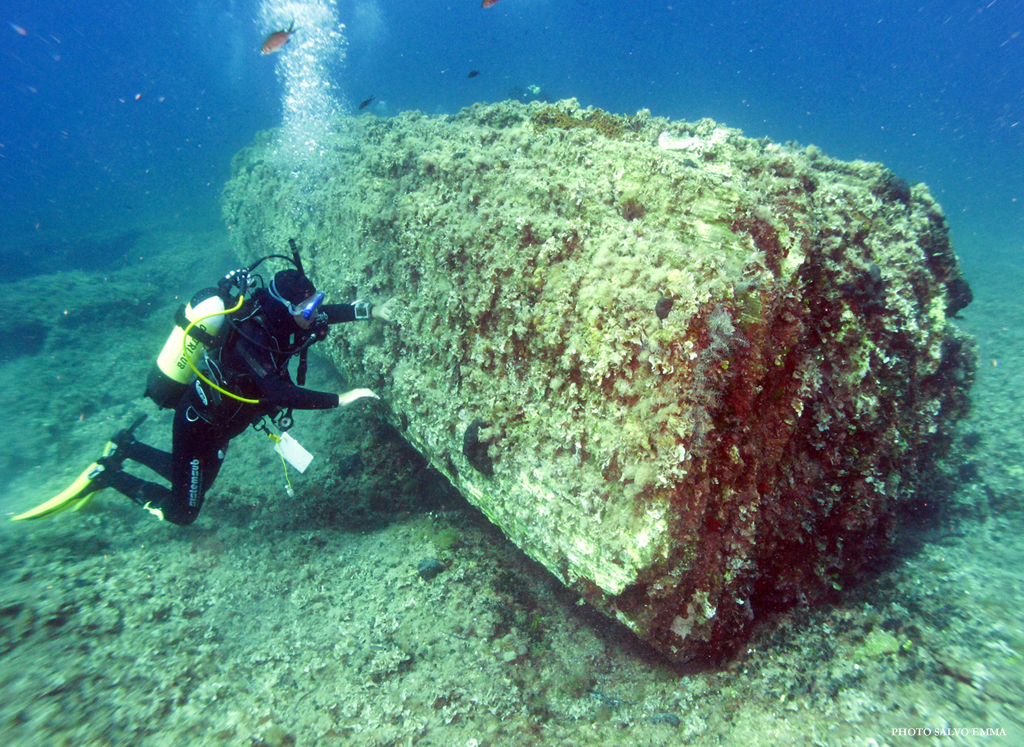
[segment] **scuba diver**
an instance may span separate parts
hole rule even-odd
[[[296,245],[291,240],[292,257],[270,254],[249,267],[229,273],[216,287],[199,291],[188,306],[179,309],[174,330],[149,376],[146,392],[159,406],[175,410],[170,454],[136,440],[133,432],[145,419],[145,415],[112,437],[102,453],[66,490],[43,504],[12,519],[16,520],[46,517],[69,508],[82,509],[102,488],[114,488],[162,520],[186,526],[197,518],[205,496],[219,472],[230,440],[251,425],[270,434],[283,458],[302,470],[312,457],[287,435],[293,410],[332,409],[375,394],[367,389],[356,389],[341,394],[304,389],[307,351],[312,344],[326,338],[330,324],[377,319],[389,323],[391,301],[377,307],[364,299],[345,304],[326,304],[304,272]],[[259,264],[272,257],[288,260],[295,268],[279,271],[265,288],[261,276],[253,274]],[[170,487],[142,479],[121,469],[126,459],[144,465],[171,483]],[[297,384],[289,376],[289,360],[298,355]],[[263,418],[270,418],[284,433],[279,437],[268,431]],[[252,281],[260,281],[250,298],[245,297]],[[201,356],[205,361],[206,375],[195,365]]]

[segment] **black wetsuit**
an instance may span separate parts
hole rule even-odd
[[[103,483],[151,510],[159,509],[165,521],[187,526],[197,518],[205,495],[218,474],[230,440],[264,417],[288,409],[330,409],[338,406],[339,394],[305,389],[293,383],[288,368],[291,357],[309,345],[325,338],[329,324],[355,321],[355,307],[349,304],[321,305],[316,323],[308,330],[301,330],[281,304],[271,299],[261,289],[247,305],[251,311],[232,323],[224,344],[218,350],[212,371],[221,387],[244,398],[259,400],[257,405],[226,397],[198,379],[187,388],[175,407],[171,454],[134,440],[119,446],[115,454],[118,465],[127,458],[149,467],[171,483],[170,487],[145,480],[118,469],[109,469],[101,479]]]

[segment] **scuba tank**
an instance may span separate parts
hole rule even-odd
[[[186,389],[198,361],[209,348],[215,346],[226,316],[225,300],[219,288],[208,288],[197,292],[188,305],[180,307],[175,319],[175,326],[151,370],[148,376],[145,394],[162,408],[173,408]],[[187,342],[185,338],[185,331],[194,321],[202,319],[190,329]]]

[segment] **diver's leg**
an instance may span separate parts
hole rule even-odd
[[[151,469],[166,480],[172,481],[172,454],[140,442],[135,440],[118,448],[115,455],[121,459],[129,459]]]
[[[134,435],[134,431],[147,419],[144,414],[136,420],[129,428],[118,432],[111,439],[107,446],[106,455],[98,462],[113,470],[119,469],[127,458],[151,469],[165,479],[171,480],[171,474],[172,454],[138,441]]]
[[[126,496],[136,503],[162,518],[166,518],[160,512],[163,505],[168,502],[172,492],[168,487],[152,482],[146,481],[134,475],[119,470],[106,473],[98,480],[98,487],[111,487]]]
[[[93,483],[97,488],[110,487],[122,493],[160,518],[178,525],[189,525],[197,518],[206,491],[219,471],[224,451],[218,448],[220,430],[197,417],[195,410],[184,401],[176,410],[173,428],[173,452],[169,454],[135,441],[122,441],[113,455],[104,458],[108,470]],[[120,461],[132,459],[153,469],[170,480],[171,488],[144,480],[120,470]]]
[[[176,411],[173,429],[173,446],[171,470],[171,496],[161,507],[165,519],[183,525],[192,523],[199,514],[206,492],[212,484],[220,469],[227,444],[221,429],[200,419],[192,407],[181,405]]]

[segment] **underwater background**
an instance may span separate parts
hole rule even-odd
[[[167,447],[170,418],[141,397],[146,374],[168,333],[178,304],[237,265],[221,217],[220,197],[234,155],[260,131],[328,112],[385,118],[410,109],[442,115],[482,101],[578,99],[582,106],[690,120],[710,118],[755,137],[816,146],[837,159],[879,161],[910,183],[925,182],[943,208],[975,299],[956,323],[976,337],[981,365],[942,506],[906,520],[899,544],[872,581],[840,593],[831,606],[797,609],[767,622],[744,651],[725,665],[694,671],[675,669],[584,605],[511,545],[375,418],[371,409],[298,414],[295,434],[317,458],[288,497],[279,459],[259,433],[239,437],[197,523],[185,529],[161,525],[109,491],[88,510],[39,523],[0,523],[0,741],[6,744],[715,745],[742,744],[896,745],[951,739],[964,744],[1024,744],[1024,613],[1022,524],[1024,337],[1019,289],[1024,270],[1024,3],[995,0],[917,4],[858,2],[826,9],[819,3],[671,3],[564,0],[434,1],[62,2],[0,5],[0,398],[8,435],[0,445],[0,510],[5,518],[55,495],[94,459],[110,435],[146,411],[143,439]],[[310,55],[303,29],[276,55],[259,54],[266,35],[312,13],[335,32]],[[329,390],[343,388],[325,360],[313,358],[310,386]],[[417,568],[434,557],[449,570],[428,581]]]

